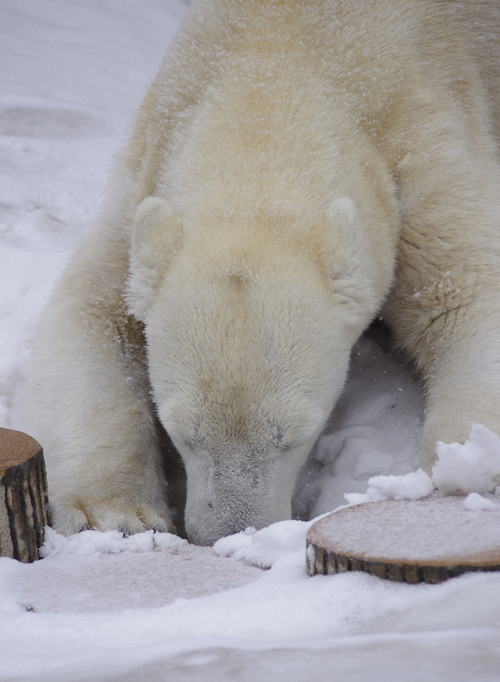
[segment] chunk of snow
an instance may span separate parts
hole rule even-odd
[[[349,504],[358,504],[382,500],[387,500],[391,499],[400,500],[406,499],[411,500],[416,500],[426,497],[432,493],[433,489],[433,485],[431,479],[421,468],[416,471],[400,476],[391,475],[371,477],[368,481],[368,488],[366,494],[354,493],[346,493],[344,496]]]
[[[469,440],[462,444],[437,442],[438,461],[432,471],[432,481],[443,495],[493,492],[499,483],[500,471],[500,438],[486,427],[480,424],[472,424]]]
[[[151,530],[125,537],[121,532],[113,530],[103,532],[99,531],[89,530],[67,537],[61,535],[47,525],[45,531],[44,545],[39,549],[41,558],[48,559],[63,555],[67,556],[76,554],[86,556],[97,554],[118,554],[124,552],[148,552],[157,549],[175,548],[183,545],[187,545],[187,541],[169,533],[158,533]]]
[[[493,511],[498,508],[496,504],[491,500],[486,498],[475,492],[473,492],[468,495],[463,504],[464,508],[469,511],[484,511],[482,510]]]
[[[295,552],[304,553],[307,532],[312,522],[305,522],[294,520],[288,520],[275,523],[263,529],[249,533],[249,529],[217,541],[213,548],[216,553],[221,556],[231,557],[262,568],[270,568],[279,560]]]

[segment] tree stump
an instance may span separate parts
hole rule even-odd
[[[42,448],[37,441],[24,433],[0,427],[0,556],[10,557],[23,562],[33,562],[39,558],[38,549],[43,544],[44,528],[48,523],[47,506],[47,482]]]
[[[427,498],[415,501],[403,500],[389,500],[353,506],[324,517],[310,527],[307,538],[307,567],[309,575],[362,571],[384,579],[410,583],[437,583],[470,571],[500,571],[500,499],[491,497],[497,509],[492,510],[468,511],[464,506],[465,497],[440,497],[433,495]]]

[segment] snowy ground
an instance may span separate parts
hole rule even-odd
[[[304,554],[308,522],[289,521],[233,541],[238,561],[224,545],[214,549],[195,547],[173,536],[148,533],[125,539],[116,534],[88,532],[66,539],[48,531],[44,560],[30,566],[0,558],[0,680],[62,681],[99,680],[272,680],[303,681],[315,679],[488,681],[500,679],[500,574],[468,575],[438,586],[392,584],[364,574],[306,577]],[[111,160],[186,8],[179,0],[0,0],[0,407],[0,425],[30,431],[24,403],[31,341],[36,321],[65,262],[97,212]],[[422,397],[410,370],[384,350],[384,339],[375,332],[356,346],[347,390],[301,480],[294,504],[296,516],[311,518],[344,503],[343,492],[365,493],[367,478],[377,474],[402,474],[417,469]]]

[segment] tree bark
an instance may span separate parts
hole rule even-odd
[[[43,452],[39,443],[24,433],[0,427],[0,556],[10,557],[23,562],[33,562],[39,558],[38,550],[44,539],[44,527],[48,524],[47,503],[47,484]]]

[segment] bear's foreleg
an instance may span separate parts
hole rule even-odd
[[[403,232],[395,285],[386,305],[385,315],[400,343],[415,359],[424,381],[426,394],[426,415],[423,429],[422,466],[430,473],[436,459],[436,441],[463,442],[469,437],[472,423],[481,423],[500,436],[500,255],[497,251],[496,234],[492,234],[490,240],[476,228],[475,236],[472,227],[458,236],[452,235],[446,239],[429,229],[424,229],[422,222],[406,223]]]
[[[174,530],[166,500],[166,490],[147,371],[141,324],[127,316],[121,293],[122,274],[106,264],[116,262],[116,246],[114,261],[106,251],[106,244],[81,249],[63,278],[40,327],[34,351],[32,379],[32,415],[34,432],[43,446],[47,462],[51,521],[56,530],[67,535],[89,527],[101,530],[117,529],[129,534],[152,528],[164,531]]]
[[[422,446],[422,466],[430,473],[436,461],[436,442],[463,442],[469,438],[471,425],[478,422],[500,435],[500,313],[497,302],[500,298],[499,287],[493,309],[485,302],[476,301],[465,307],[449,311],[436,320],[429,331],[420,353],[427,362],[423,363],[421,358],[420,363],[424,370],[427,397]]]
[[[422,447],[422,465],[430,472],[436,459],[436,441],[463,442],[469,437],[472,423],[480,423],[500,435],[500,169],[491,132],[477,112],[464,110],[460,125],[442,109],[436,109],[435,115],[419,128],[415,125],[414,147],[405,159],[398,182],[402,219],[394,284],[386,303],[384,314],[399,342],[415,359],[422,374],[427,398]]]

